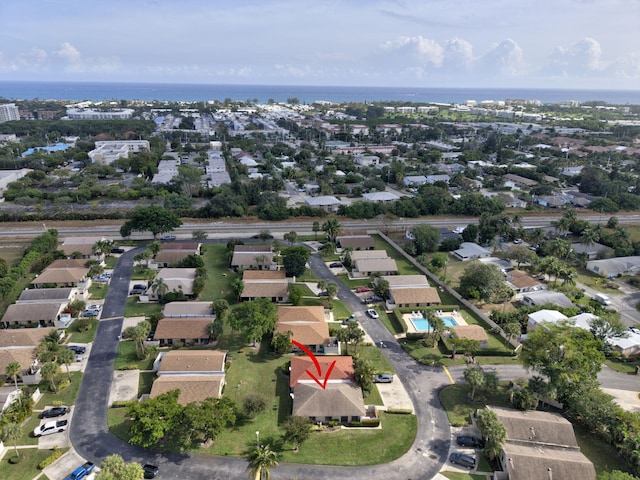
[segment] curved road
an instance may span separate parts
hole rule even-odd
[[[112,435],[107,428],[106,418],[115,360],[133,264],[133,257],[142,247],[127,252],[120,257],[115,268],[94,343],[92,347],[75,407],[74,420],[71,424],[70,437],[73,447],[83,458],[98,463],[112,453],[118,453],[128,461],[157,464],[160,468],[159,479],[167,479],[212,480],[245,479],[247,475],[247,463],[244,459],[193,454],[162,453],[132,446]],[[451,435],[448,420],[438,398],[438,391],[450,382],[442,370],[418,364],[404,351],[384,325],[367,317],[359,300],[342,282],[338,282],[338,296],[360,319],[362,326],[375,342],[383,341],[387,346],[382,352],[392,364],[413,402],[418,421],[417,435],[412,446],[404,456],[388,464],[365,467],[343,467],[290,464],[282,463],[271,471],[274,479],[346,478],[367,480],[412,479],[432,479],[440,469],[448,453]],[[637,390],[637,377],[622,376],[606,369],[599,376],[604,385],[622,389]],[[336,280],[318,254],[310,256],[309,264],[319,279]],[[513,378],[525,375],[524,369],[516,365],[504,368],[499,366],[501,376]],[[457,381],[462,375],[463,367],[453,369],[452,374]],[[622,383],[614,381],[618,377],[623,379]]]

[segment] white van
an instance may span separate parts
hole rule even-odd
[[[608,296],[601,294],[596,294],[594,297],[595,300],[603,305],[608,306],[612,304],[612,303]]]

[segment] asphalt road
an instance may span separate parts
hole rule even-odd
[[[248,473],[246,461],[238,458],[218,457],[194,454],[164,453],[132,446],[112,435],[107,428],[106,418],[115,360],[133,264],[133,257],[141,248],[129,251],[121,256],[115,268],[94,343],[90,354],[75,408],[74,419],[70,427],[70,439],[77,452],[86,459],[98,464],[108,455],[118,453],[128,461],[157,464],[160,468],[159,479],[220,480],[245,479]],[[308,479],[344,477],[357,480],[432,479],[446,460],[451,436],[449,423],[438,398],[438,391],[451,382],[442,370],[420,365],[404,352],[396,340],[381,322],[367,317],[364,312],[366,308],[354,293],[337,280],[339,298],[356,314],[363,328],[376,343],[383,341],[387,347],[381,351],[392,364],[413,402],[418,421],[417,435],[411,448],[404,456],[388,464],[368,467],[346,467],[282,464],[270,471],[274,479]],[[639,382],[636,376],[622,375],[605,368],[599,377],[604,387],[637,391]],[[318,277],[332,281],[336,280],[318,254],[310,256],[309,264]],[[520,366],[496,366],[500,378],[514,378],[526,376],[527,372]],[[450,372],[456,381],[462,381],[464,367],[453,367]]]

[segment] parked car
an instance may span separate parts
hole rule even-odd
[[[159,470],[157,466],[149,464],[144,464],[143,467],[144,475],[144,479],[151,479],[155,478]]]
[[[164,235],[159,239],[162,241],[169,241],[176,240],[176,236],[174,235]]]
[[[85,309],[87,310],[91,310],[100,311],[102,307],[103,306],[96,304],[92,304],[94,305],[90,305]]]
[[[62,432],[68,429],[68,420],[61,420],[57,421],[53,421],[47,422],[39,426],[34,429],[33,434],[35,437],[39,437],[45,435]]]
[[[373,309],[368,309],[366,312],[368,316],[374,319],[378,319],[379,317],[379,315],[377,311]]]
[[[377,383],[392,383],[393,381],[393,375],[391,374],[378,374],[374,375],[374,382]]]
[[[143,284],[134,284],[132,288],[133,289],[137,289],[145,291],[148,287],[147,285]]]
[[[77,354],[82,354],[86,353],[86,347],[83,346],[69,345],[68,344],[67,348]]]
[[[132,295],[140,295],[145,293],[145,289],[133,288],[130,292],[129,294]]]
[[[361,293],[368,292],[372,290],[370,287],[362,286],[358,287],[355,290],[356,293]]]
[[[125,249],[120,247],[116,247],[114,248],[113,248],[109,251],[113,254],[121,254],[125,253]]]
[[[93,310],[86,310],[82,313],[82,317],[96,317],[99,315],[99,311]]]
[[[465,435],[457,436],[456,441],[459,446],[467,447],[480,448],[484,446],[484,442],[481,438],[473,436]]]
[[[471,469],[475,467],[476,463],[476,459],[469,455],[455,452],[450,455],[449,459],[451,463],[459,465]]]
[[[356,322],[357,320],[355,316],[356,315],[352,315],[346,319],[342,320],[341,324],[345,325],[351,322]]]
[[[57,417],[62,416],[68,413],[69,409],[68,408],[63,406],[64,407],[54,407],[50,409],[44,410],[40,415],[41,418],[53,418]]]
[[[370,303],[379,302],[383,301],[383,298],[376,295],[373,295],[368,297],[363,301],[366,303]]]
[[[629,327],[629,329],[631,332],[636,334],[640,334],[640,329],[635,327]]]
[[[338,268],[342,267],[342,264],[339,262],[334,262],[329,265],[330,268]]]
[[[75,361],[78,362],[82,362],[84,360],[84,356],[80,354],[76,354],[75,357]]]
[[[326,291],[321,291],[316,295],[320,297],[321,296],[328,296],[328,292]]]
[[[65,480],[81,480],[87,478],[91,474],[95,467],[95,465],[91,462],[87,462],[74,470],[70,475],[65,478]]]

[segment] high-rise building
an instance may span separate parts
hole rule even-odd
[[[19,120],[20,118],[18,107],[12,103],[10,104],[0,104],[0,123],[13,120]]]

